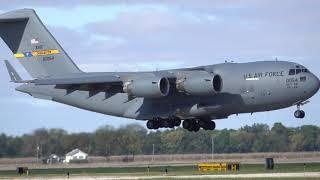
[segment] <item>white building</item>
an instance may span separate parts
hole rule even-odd
[[[47,157],[47,158],[43,160],[43,163],[50,164],[59,163],[63,162],[63,159],[65,158],[62,158],[55,154],[51,154],[51,155]]]
[[[85,153],[77,148],[66,154],[65,162],[68,163],[72,160],[86,160],[88,155],[89,154]]]

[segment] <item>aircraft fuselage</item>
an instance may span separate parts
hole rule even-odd
[[[18,87],[17,90],[30,93],[38,97],[51,100],[84,109],[109,115],[142,120],[150,120],[156,118],[161,118],[178,117],[182,119],[203,118],[218,119],[227,117],[232,114],[249,113],[274,110],[288,107],[307,100],[317,92],[319,87],[319,82],[318,78],[301,65],[295,63],[278,61],[261,61],[263,62],[241,63],[226,63],[200,67],[207,72],[213,72],[220,75],[223,83],[221,92],[207,96],[197,96],[174,92],[165,97],[156,98],[131,97],[126,93],[113,93],[110,89],[105,92],[98,92],[93,95],[86,91],[77,90],[73,91],[62,89],[58,89],[53,86],[37,86],[30,84]],[[130,77],[136,74],[140,76],[147,72],[135,73],[137,72],[120,72],[118,73],[111,73],[124,77]],[[160,75],[169,74],[174,76],[178,73],[186,70],[170,70],[166,71],[153,72]],[[110,73],[93,73],[96,74],[107,75]],[[294,74],[289,75],[290,70],[294,70]],[[196,68],[191,71],[200,71]]]

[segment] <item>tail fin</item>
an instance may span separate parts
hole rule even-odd
[[[19,10],[13,11],[0,15],[0,36],[8,46],[14,54],[15,56],[33,78],[37,78],[74,73],[81,73],[81,71],[62,48],[43,24],[33,9],[23,9]]]

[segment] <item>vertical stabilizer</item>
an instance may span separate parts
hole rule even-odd
[[[14,11],[13,11],[0,15],[0,36],[8,46],[15,56],[33,78],[37,78],[67,74],[74,73],[82,73],[79,69],[43,24],[33,9],[23,9]]]

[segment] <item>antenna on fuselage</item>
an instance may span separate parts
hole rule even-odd
[[[232,59],[231,61],[225,60],[225,63],[234,63],[234,61]]]

